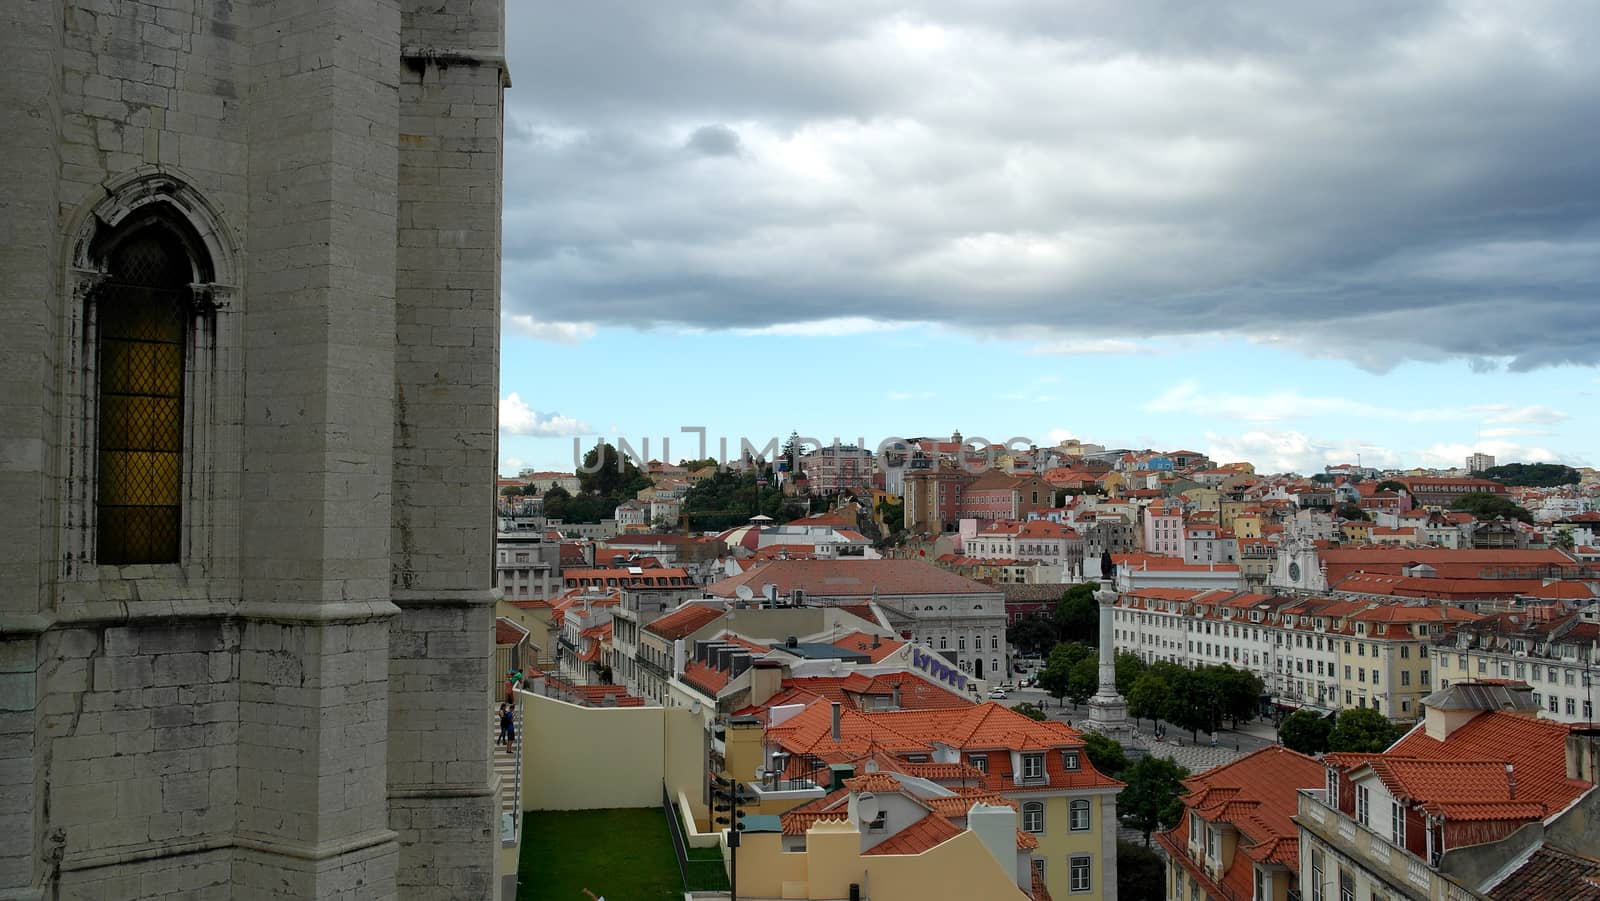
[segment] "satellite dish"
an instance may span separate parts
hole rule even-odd
[[[880,811],[879,802],[875,795],[869,792],[861,792],[857,800],[857,813],[859,821],[870,823],[876,819]]]
[[[743,600],[751,600],[754,596],[754,591],[747,585],[739,585],[735,591],[737,597]]]

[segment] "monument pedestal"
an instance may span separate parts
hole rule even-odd
[[[1100,640],[1098,673],[1099,681],[1097,693],[1087,702],[1090,709],[1086,729],[1103,734],[1122,744],[1131,739],[1132,729],[1128,720],[1126,703],[1117,691],[1115,683],[1113,609],[1117,593],[1110,589],[1102,589],[1095,594],[1100,608]]]

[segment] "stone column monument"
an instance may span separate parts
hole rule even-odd
[[[1112,588],[1103,588],[1095,593],[1100,611],[1098,686],[1097,692],[1088,702],[1090,710],[1087,728],[1121,742],[1131,738],[1131,727],[1127,718],[1126,702],[1117,691],[1115,681],[1115,658],[1113,616],[1113,605],[1118,593]]]

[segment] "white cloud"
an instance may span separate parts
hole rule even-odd
[[[756,328],[739,328],[733,330],[735,334],[749,336],[818,337],[839,337],[905,329],[913,327],[919,323],[892,322],[864,317],[839,317],[805,321],[780,323]]]
[[[1562,463],[1575,466],[1588,465],[1583,458],[1552,451],[1547,448],[1497,440],[1488,440],[1471,443],[1437,443],[1419,452],[1420,465],[1443,468],[1463,466],[1466,458],[1474,452],[1486,453],[1494,456],[1499,464],[1516,462],[1531,463]]]
[[[1321,471],[1326,465],[1357,462],[1358,457],[1362,464],[1382,468],[1398,468],[1401,464],[1401,457],[1390,449],[1356,440],[1344,439],[1331,440],[1312,437],[1293,430],[1277,432],[1253,431],[1238,435],[1207,434],[1207,455],[1219,462],[1252,462],[1260,473],[1291,472],[1309,474]]]
[[[1069,429],[1051,429],[1045,436],[1051,444],[1057,444],[1077,437],[1078,436]]]
[[[563,344],[577,344],[592,338],[597,333],[597,328],[593,323],[581,322],[540,321],[527,314],[504,313],[503,318],[505,326],[511,333],[547,342]]]
[[[1290,390],[1251,394],[1210,391],[1194,380],[1185,380],[1142,405],[1147,413],[1184,413],[1262,423],[1314,417],[1338,417],[1393,420],[1419,423],[1478,420],[1486,424],[1558,423],[1569,418],[1566,413],[1541,405],[1520,407],[1504,403],[1471,405],[1464,407],[1409,408],[1384,406],[1346,397],[1309,395]]]
[[[1041,343],[1028,348],[1026,352],[1033,355],[1140,355],[1157,353],[1157,349],[1150,345],[1130,340],[1108,339],[1066,339]]]
[[[513,435],[544,437],[559,437],[592,434],[594,429],[582,421],[555,413],[541,415],[521,399],[518,393],[512,392],[499,401],[499,427],[502,432]]]
[[[514,476],[527,466],[525,461],[519,457],[511,456],[500,459],[499,472],[501,476],[509,477]]]
[[[1469,410],[1486,414],[1484,422],[1491,424],[1552,424],[1561,422],[1570,418],[1565,412],[1542,405],[1536,405],[1517,407],[1505,404],[1470,406]]]

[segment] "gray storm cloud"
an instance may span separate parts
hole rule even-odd
[[[934,3],[911,15],[890,4],[514,4],[509,12],[515,89],[507,93],[506,278],[519,313],[547,322],[749,328],[845,315],[988,330],[1026,322],[1075,339],[1123,339],[1229,331],[1383,369],[1404,360],[1460,357],[1518,368],[1600,361],[1600,132],[1600,20],[1585,3],[1326,4],[1316,8],[1264,3]]]

